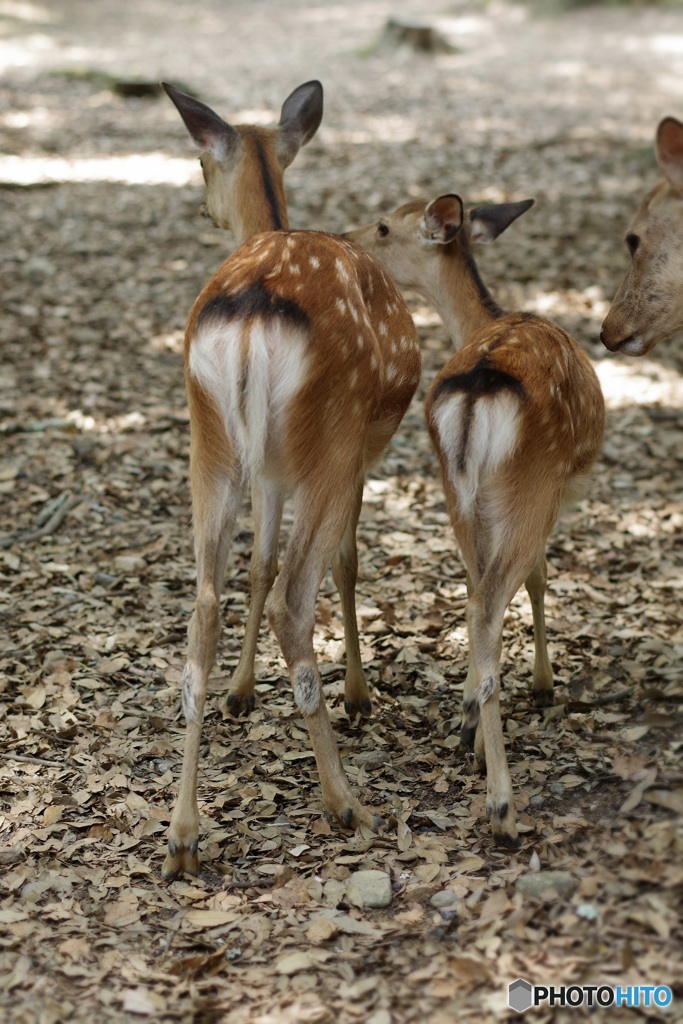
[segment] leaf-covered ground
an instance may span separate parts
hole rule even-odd
[[[393,1024],[507,1020],[507,984],[519,976],[537,983],[672,984],[676,1020],[683,1000],[682,846],[683,356],[679,337],[639,361],[609,356],[598,343],[599,326],[626,262],[620,239],[642,193],[657,179],[650,145],[658,118],[677,109],[683,65],[683,11],[594,8],[551,20],[533,20],[520,5],[424,2],[417,6],[451,44],[433,55],[395,47],[381,35],[387,18],[408,8],[376,0],[331,5],[117,0],[117,4],[0,4],[0,122],[2,418],[0,558],[3,635],[0,660],[0,1014],[12,1024],[143,1020],[277,1024]],[[466,656],[464,579],[422,419],[421,398],[450,349],[434,312],[409,295],[424,346],[424,377],[419,393],[389,452],[369,480],[359,532],[362,653],[375,694],[373,718],[350,724],[342,711],[343,639],[338,599],[329,579],[319,600],[316,640],[329,706],[348,774],[366,803],[397,816],[396,828],[376,837],[332,828],[322,811],[314,764],[274,640],[262,626],[257,709],[248,720],[222,720],[218,707],[238,657],[248,586],[250,519],[245,507],[226,585],[223,636],[206,723],[200,788],[202,876],[163,884],[159,870],[179,769],[183,726],[178,687],[194,587],[187,482],[188,429],[180,353],[184,317],[200,287],[233,242],[197,218],[201,179],[189,138],[167,99],[120,95],[116,81],[167,79],[192,88],[231,120],[271,120],[292,87],[315,76],[326,86],[326,114],[321,130],[288,172],[291,221],[296,226],[344,230],[414,195],[458,191],[468,200],[536,197],[536,207],[481,259],[482,272],[502,303],[548,312],[575,333],[596,362],[609,407],[608,433],[589,497],[552,535],[547,606],[557,704],[540,712],[527,697],[533,650],[529,604],[520,593],[507,616],[503,667],[507,740],[524,844],[516,855],[492,849],[484,811],[485,781],[459,748],[459,721]],[[368,867],[390,876],[393,899],[384,910],[365,907],[352,876]],[[517,881],[540,870],[561,870],[568,889],[537,899],[517,890]],[[569,1011],[534,1011],[534,1021],[576,1019]]]

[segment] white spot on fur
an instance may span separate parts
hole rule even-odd
[[[338,276],[344,281],[348,280],[349,276],[348,272],[342,260],[338,257],[335,261],[335,265],[337,272]]]
[[[388,328],[387,324],[383,321],[381,321],[378,326],[378,331],[380,335],[384,336],[388,336]]]
[[[183,710],[186,722],[200,723],[202,719],[198,705],[198,696],[195,678],[195,669],[191,664],[187,663],[184,668],[182,680],[182,702]]]
[[[293,685],[295,700],[303,716],[310,716],[316,712],[320,704],[320,686],[314,669],[309,666],[305,666],[295,669]]]
[[[299,265],[295,263],[291,263],[289,267],[290,273],[295,276],[297,276],[301,273]]]
[[[337,298],[336,303],[336,307],[340,314],[345,315],[347,310],[346,304],[343,298]]]
[[[482,705],[488,701],[496,693],[497,683],[495,676],[488,676],[484,678],[477,691],[477,699],[480,705]]]
[[[309,262],[310,266],[314,269],[319,269],[320,265],[320,259],[315,255],[309,256]]]

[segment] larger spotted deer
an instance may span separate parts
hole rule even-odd
[[[683,123],[668,116],[659,125],[656,133],[655,150],[658,163],[664,177],[645,197],[626,235],[631,262],[614,298],[611,308],[602,325],[601,340],[609,350],[637,356],[644,355],[658,342],[683,329]]]
[[[456,195],[443,195],[430,202],[417,200],[348,235],[374,256],[400,285],[420,291],[439,312],[458,351],[440,371],[428,393],[425,406],[428,428],[440,461],[450,519],[467,568],[469,664],[464,690],[463,738],[487,767],[487,809],[495,842],[513,848],[519,844],[511,780],[505,752],[499,700],[503,621],[506,608],[523,582],[532,604],[535,644],[532,692],[537,705],[553,703],[553,674],[547,651],[544,615],[546,579],[545,545],[562,505],[577,497],[601,446],[604,424],[604,404],[599,382],[589,360],[565,331],[546,319],[527,313],[503,313],[482,282],[472,255],[472,242],[491,242],[533,203],[483,205],[464,216],[462,200]]]
[[[298,88],[285,102],[278,127],[231,126],[201,103],[165,85],[201,152],[208,212],[218,226],[232,229],[241,245],[218,269],[191,308],[185,336],[185,369],[191,433],[190,472],[198,593],[188,632],[189,648],[181,688],[186,727],[183,767],[162,872],[165,878],[197,873],[199,821],[197,793],[199,750],[208,680],[217,652],[221,587],[238,511],[250,484],[255,531],[251,570],[252,593],[243,652],[228,698],[233,711],[247,709],[254,703],[254,651],[264,605],[287,665],[297,704],[307,725],[319,775],[324,805],[345,827],[382,824],[354,795],[344,772],[325,703],[313,648],[316,595],[329,564],[340,592],[347,647],[346,709],[367,712],[369,693],[360,659],[355,611],[356,533],[366,467],[386,449],[414,394],[420,376],[420,353],[413,321],[400,294],[380,266],[352,242],[316,231],[289,231],[282,174],[299,149],[315,132],[322,117],[322,89],[313,81]],[[293,497],[293,525],[276,581],[277,549],[283,501],[288,491]]]

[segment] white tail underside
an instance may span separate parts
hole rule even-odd
[[[432,414],[439,433],[442,450],[447,456],[449,478],[458,499],[460,513],[467,519],[475,513],[475,500],[480,501],[486,479],[494,476],[501,464],[514,453],[518,441],[520,401],[514,394],[498,394],[492,397],[481,397],[476,400],[468,431],[465,424],[468,396],[456,394],[443,398]],[[463,456],[461,448],[462,440],[466,435],[467,439]],[[477,516],[485,510],[477,507]]]
[[[284,417],[290,402],[305,379],[307,371],[306,347],[307,339],[304,332],[274,319],[258,320],[200,327],[190,349],[190,372],[213,400],[221,413],[227,434],[234,443],[247,480],[262,470],[270,452],[284,436]],[[247,351],[246,361],[243,354],[245,346]]]

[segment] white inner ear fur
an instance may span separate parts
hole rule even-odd
[[[426,219],[423,215],[418,224],[418,235],[422,241],[431,246],[445,245],[445,240],[442,236],[443,230],[443,225],[438,224],[432,234],[427,224]]]
[[[485,244],[491,242],[493,238],[490,228],[485,222],[479,219],[470,219],[470,240],[476,243]]]

